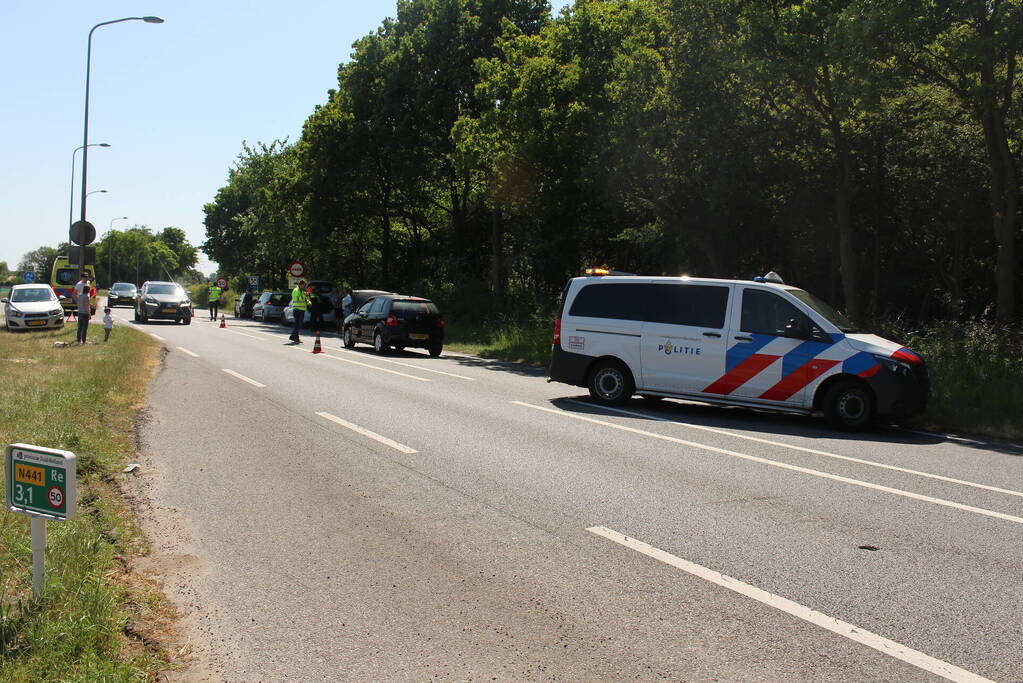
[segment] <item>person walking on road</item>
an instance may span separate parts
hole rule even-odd
[[[79,282],[75,286],[78,322],[76,341],[82,344],[86,344],[89,322],[91,313],[90,306],[90,296],[91,288],[87,275],[83,273]]]
[[[208,303],[211,321],[215,321],[216,319],[219,307],[219,302],[222,290],[215,282],[210,285],[208,292]]]
[[[299,333],[305,318],[305,314],[309,304],[306,292],[306,284],[305,280],[300,280],[297,286],[293,289],[292,293],[291,304],[293,309],[294,323],[292,333],[289,338],[293,343],[301,343]]]

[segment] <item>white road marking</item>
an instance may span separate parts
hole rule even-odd
[[[166,339],[156,334],[152,333],[147,333],[151,336],[159,341],[166,341]]]
[[[832,453],[800,446],[698,425],[689,424],[658,416],[600,405],[600,409],[630,416],[673,424],[686,428],[713,433],[817,455],[900,472],[1010,495],[1023,497],[1023,492],[978,483],[876,462]],[[594,405],[580,401],[570,400],[567,402],[590,407]]]
[[[391,374],[411,379],[422,382],[427,382],[431,381],[428,379],[400,372],[345,358],[340,357],[326,353],[322,353],[323,356],[336,360],[357,365],[377,371]]]
[[[418,452],[416,450],[358,426],[326,412],[316,412],[317,415],[380,443],[406,454],[414,454]]]
[[[842,621],[703,566],[683,559],[608,528],[597,526],[586,529],[587,531],[686,572],[692,575],[774,608],[914,666],[957,683],[993,683],[988,679],[944,661],[937,659],[849,623]]]
[[[190,356],[197,358],[199,355],[183,347],[179,346],[176,347],[176,348]]]
[[[373,359],[382,362],[386,362],[419,370],[471,381],[476,381],[476,378],[461,375],[444,371],[437,370],[399,361],[377,357]],[[339,349],[344,353],[362,355],[357,352],[346,349]]]
[[[729,450],[689,441],[661,434],[650,432],[549,408],[516,401],[511,401],[516,405],[564,417],[600,425],[636,434],[746,460],[866,488],[921,501],[1017,523],[1023,524],[1023,518],[995,511],[963,504],[851,478]]]
[[[261,338],[247,333],[232,329],[229,328],[231,332],[250,338],[260,340]]]
[[[228,369],[222,369],[222,371],[228,374],[253,385],[260,388],[267,386],[232,370]]]

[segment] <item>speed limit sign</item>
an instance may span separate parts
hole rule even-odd
[[[297,278],[301,277],[305,274],[306,266],[302,263],[298,261],[294,261],[289,265],[288,269],[288,273],[292,276]]]

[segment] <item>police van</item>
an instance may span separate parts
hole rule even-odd
[[[748,281],[683,277],[655,277],[610,274],[605,270],[589,269],[586,276],[571,279],[564,290],[561,311],[555,325],[550,380],[588,388],[595,402],[611,405],[625,403],[635,392],[647,397],[669,397],[806,414],[822,414],[838,429],[862,428],[879,416],[903,418],[924,411],[929,394],[929,382],[922,357],[902,346],[875,335],[863,333],[839,312],[807,291],[786,285],[775,272]]]

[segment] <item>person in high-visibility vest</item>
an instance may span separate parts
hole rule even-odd
[[[222,291],[220,287],[215,283],[210,285],[208,292],[208,304],[210,315],[210,320],[215,322],[219,307],[219,302]]]
[[[300,280],[297,286],[293,289],[291,297],[291,303],[293,310],[294,320],[294,324],[290,340],[295,343],[302,343],[299,334],[299,332],[304,321],[306,310],[308,309],[309,303],[306,293],[306,284],[305,280]]]

